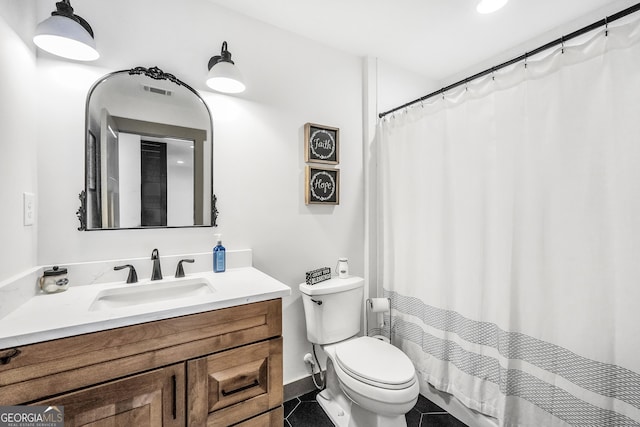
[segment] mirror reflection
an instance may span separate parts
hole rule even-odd
[[[108,74],[94,84],[87,97],[86,116],[86,128],[87,134],[85,172],[84,212],[80,209],[81,229],[91,230],[106,229],[214,226],[216,217],[212,181],[212,124],[209,109],[197,92],[174,76],[156,68],[138,68]]]

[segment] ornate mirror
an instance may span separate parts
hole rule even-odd
[[[109,73],[94,84],[88,93],[86,105],[85,188],[80,194],[81,206],[77,213],[81,225],[78,230],[90,230],[216,226],[217,213],[213,191],[213,126],[210,112],[205,102],[194,89],[175,77],[157,68],[137,68]]]

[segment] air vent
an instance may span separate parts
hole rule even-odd
[[[166,96],[170,96],[172,95],[172,91],[167,90],[160,88],[146,85],[142,85],[145,91],[157,94]]]

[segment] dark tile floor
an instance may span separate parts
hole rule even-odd
[[[285,427],[333,427],[333,424],[325,413],[315,399],[317,391],[313,391],[296,398],[292,399],[284,403]],[[407,427],[465,427],[467,426],[424,397],[420,395],[417,403],[411,411],[406,414]]]

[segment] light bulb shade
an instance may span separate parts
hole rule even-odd
[[[55,55],[70,59],[82,61],[91,61],[96,59],[100,56],[96,49],[95,40],[83,26],[73,19],[59,15],[52,15],[37,26],[33,40],[38,47],[46,51]]]
[[[482,14],[486,14],[494,12],[503,7],[509,0],[481,0],[477,6],[477,11]]]
[[[225,93],[239,93],[244,91],[246,87],[243,82],[243,78],[239,70],[233,63],[225,61],[219,61],[211,67],[208,73],[206,83],[209,87],[217,91]]]

